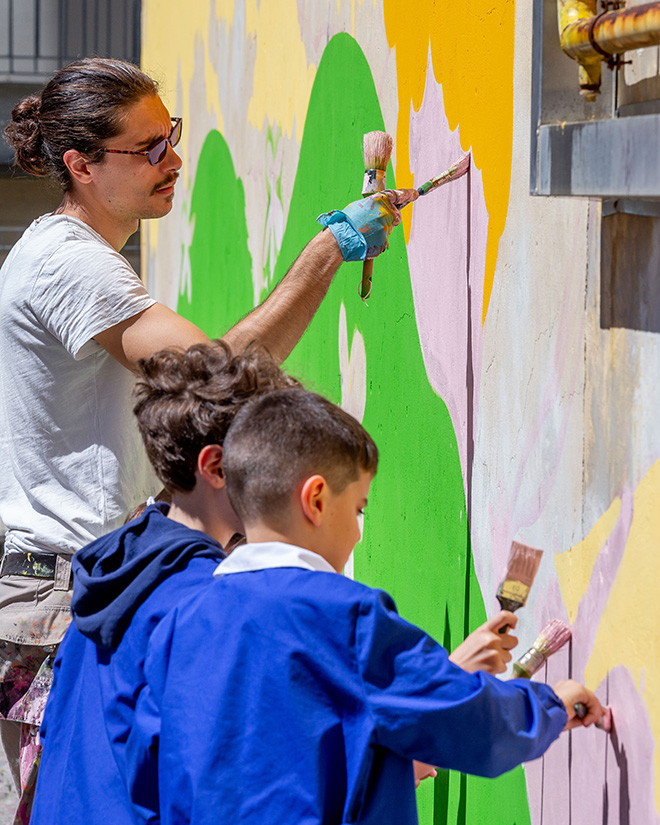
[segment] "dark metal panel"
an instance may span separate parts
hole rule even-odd
[[[538,170],[538,131],[541,119],[542,73],[541,69],[543,56],[543,0],[534,0],[533,9],[532,62],[531,105],[530,167],[530,194],[536,194],[538,186],[537,174]]]
[[[644,198],[660,196],[660,115],[647,115],[609,120],[541,126],[539,131],[538,160],[539,166],[537,195],[574,195],[590,197],[613,197]]]
[[[660,220],[656,217],[618,211],[603,217],[601,233],[601,328],[606,329],[618,327],[656,333],[660,332]]]
[[[569,166],[561,162],[562,141],[551,139],[545,130],[550,127],[585,122],[591,123],[610,120],[615,113],[615,78],[612,72],[605,70],[603,74],[602,93],[594,103],[589,103],[579,94],[578,79],[578,64],[563,53],[560,44],[557,19],[557,0],[534,0],[532,42],[532,95],[530,165],[530,194],[568,194],[572,192],[572,172]],[[551,169],[543,165],[553,158],[555,162]]]

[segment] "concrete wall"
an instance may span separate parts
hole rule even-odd
[[[500,825],[622,823],[649,825],[658,821],[660,702],[657,645],[660,518],[660,425],[658,421],[658,336],[652,332],[601,325],[601,205],[585,200],[529,197],[531,3],[471,0],[458,4],[396,0],[145,0],[143,10],[143,66],[162,80],[163,97],[173,113],[184,117],[182,178],[172,215],[144,226],[143,269],[152,293],[218,336],[270,290],[317,228],[314,217],[360,196],[363,132],[384,128],[397,138],[388,181],[399,186],[418,185],[470,149],[473,161],[469,176],[415,203],[374,268],[374,290],[367,307],[358,297],[360,265],[344,264],[312,326],[287,364],[290,371],[360,416],[382,449],[382,464],[370,498],[364,540],[355,551],[354,576],[391,591],[403,615],[422,625],[451,648],[497,607],[494,598],[513,538],[545,549],[541,570],[519,624],[521,654],[550,617],[571,622],[574,642],[551,660],[543,679],[581,678],[615,709],[616,733],[610,738],[596,729],[563,735],[543,759],[492,782],[443,773],[419,789],[420,822]]]

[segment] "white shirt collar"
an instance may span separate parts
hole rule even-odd
[[[214,576],[218,577],[234,573],[254,571],[275,568],[299,568],[324,572],[337,572],[328,561],[318,554],[304,548],[280,542],[264,542],[240,545],[232,551],[231,555],[218,566],[214,572]]]

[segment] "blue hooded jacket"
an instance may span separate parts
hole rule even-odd
[[[144,684],[144,658],[150,635],[169,611],[186,602],[209,583],[219,562],[225,558],[221,545],[204,533],[167,519],[168,505],[160,503],[147,507],[142,516],[86,546],[73,557],[74,586],[72,612],[74,621],[60,646],[54,667],[54,683],[46,708],[41,734],[44,747],[31,821],[32,825],[133,825],[134,819],[126,790],[123,759],[125,743],[133,725],[135,705]]]

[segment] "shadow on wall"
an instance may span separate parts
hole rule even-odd
[[[617,821],[622,825],[630,825],[630,810],[629,777],[628,760],[625,747],[619,740],[614,727],[611,733],[611,743],[620,776],[619,795],[619,808]],[[606,780],[603,790],[603,825],[607,825],[611,821],[609,817],[609,782]]]
[[[649,202],[617,200],[603,203],[603,216],[601,226],[601,328],[606,329],[617,327],[650,332],[660,332],[660,204]]]

